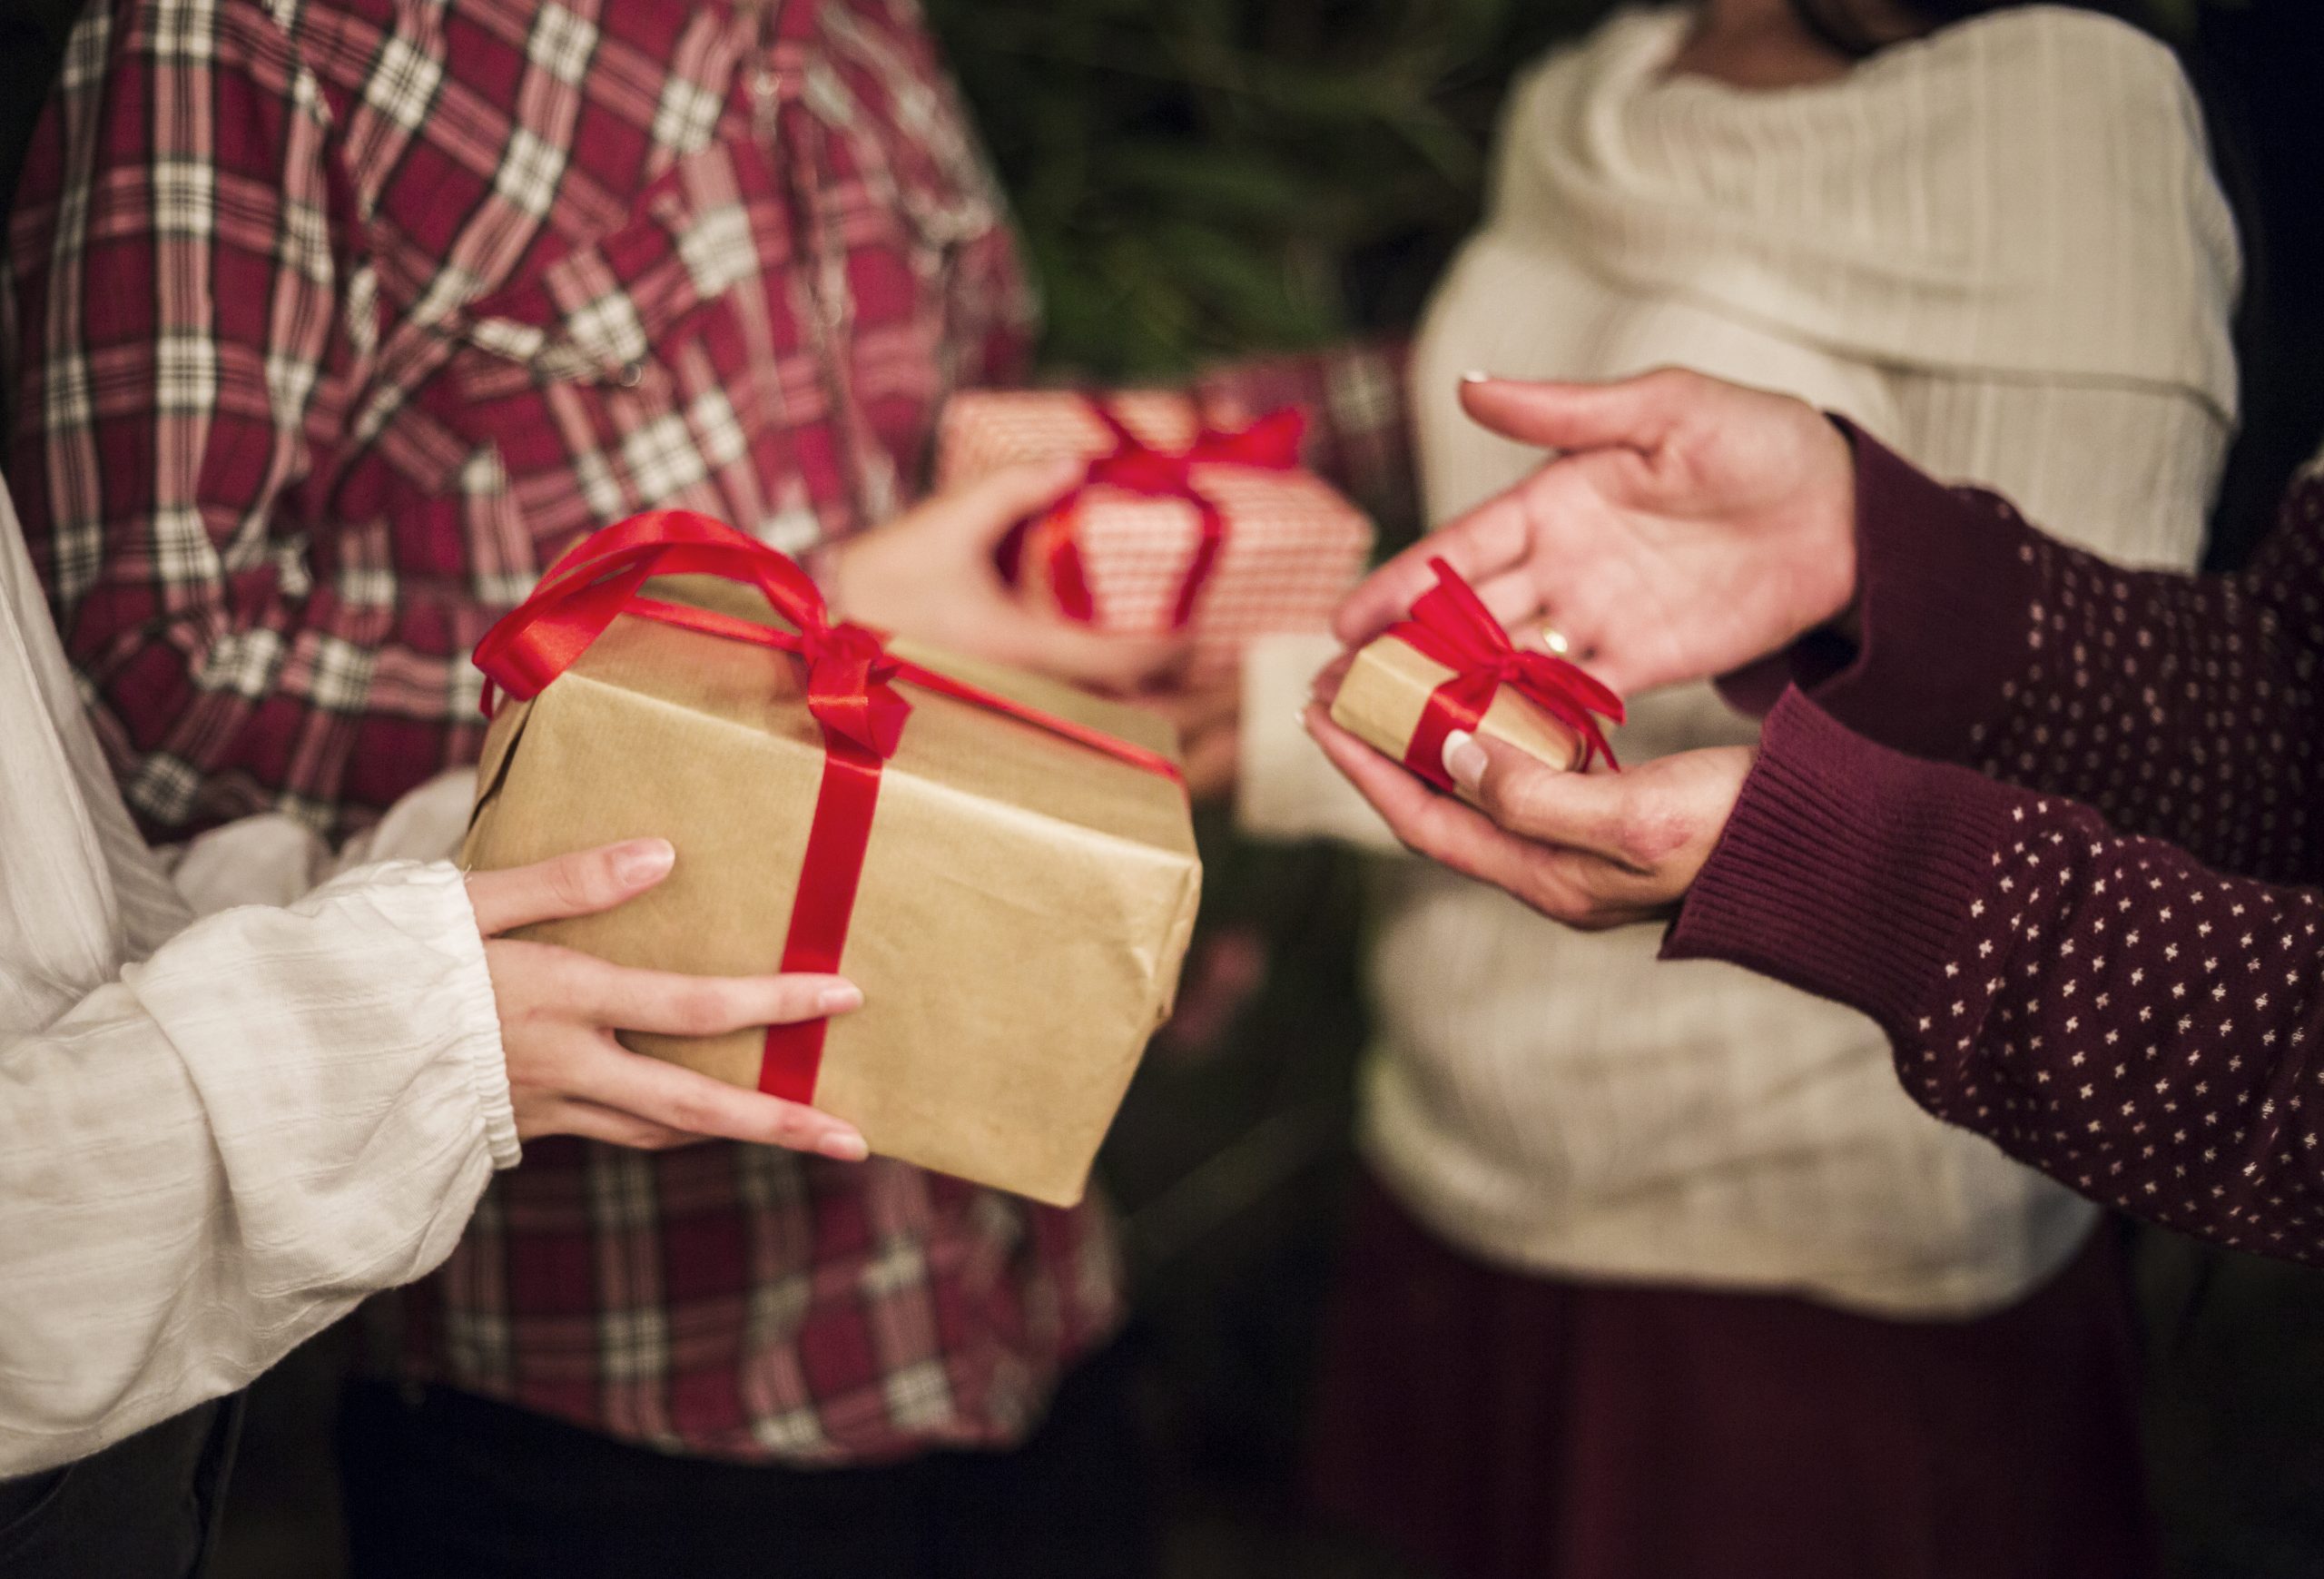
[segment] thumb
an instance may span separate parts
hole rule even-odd
[[[1462,383],[1459,396],[1467,413],[1485,428],[1517,441],[1559,451],[1622,447],[1645,452],[1659,446],[1673,427],[1682,401],[1680,385],[1688,375],[1664,369],[1613,383],[1530,381],[1472,376]]]
[[[661,838],[642,838],[568,854],[522,867],[470,873],[467,880],[468,893],[480,933],[488,937],[533,923],[591,913],[611,909],[659,883],[675,865],[675,847]]]
[[[1443,765],[1463,794],[1506,831],[1533,843],[1581,851],[1620,863],[1622,781],[1616,776],[1555,769],[1519,748],[1456,730],[1445,739]]]
[[[957,520],[977,538],[996,544],[1015,523],[1053,504],[1083,476],[1084,464],[1068,457],[1044,461],[1007,466],[987,474],[952,492],[944,501]]]

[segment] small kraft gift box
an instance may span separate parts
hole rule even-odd
[[[578,544],[477,649],[492,715],[464,859],[473,869],[506,868],[624,838],[666,837],[678,857],[665,882],[611,912],[527,928],[524,934],[636,967],[722,975],[837,970],[863,989],[865,1007],[835,1021],[707,1038],[624,1035],[634,1050],[823,1109],[857,1125],[873,1151],[1060,1206],[1075,1202],[1148,1038],[1169,1011],[1196,909],[1201,874],[1169,725],[1155,716],[995,667],[905,649],[861,627],[832,623],[812,580],[782,555],[708,518],[674,509],[635,518]]]
[[[1326,630],[1334,607],[1367,566],[1374,536],[1370,520],[1344,496],[1299,465],[1304,420],[1296,410],[1279,410],[1242,427],[1213,423],[1190,396],[1150,390],[1097,395],[1064,390],[969,390],[950,398],[940,426],[936,483],[941,489],[970,481],[1004,466],[1070,455],[1088,463],[1082,482],[1012,538],[1003,564],[1028,597],[1066,617],[1107,630],[1145,635],[1191,632],[1196,670],[1215,673],[1230,666],[1245,644],[1260,635]]]
[[[1575,665],[1557,656],[1517,648],[1471,587],[1443,559],[1430,560],[1438,584],[1415,600],[1409,615],[1355,652],[1331,703],[1330,715],[1341,726],[1447,793],[1455,788],[1443,764],[1443,742],[1455,729],[1500,740],[1562,770],[1584,771],[1599,757],[1616,766],[1597,716],[1620,724],[1625,714],[1620,699]]]

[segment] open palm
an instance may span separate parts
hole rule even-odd
[[[1395,618],[1433,582],[1425,559],[1442,555],[1466,576],[1504,626],[1538,646],[1546,621],[1600,679],[1624,694],[1722,674],[1776,650],[1845,611],[1855,595],[1853,456],[1842,433],[1802,401],[1667,370],[1610,385],[1533,384],[1490,380],[1463,386],[1470,414],[1506,436],[1563,452],[1531,476],[1384,566],[1350,597],[1338,620],[1342,638],[1358,642]]]

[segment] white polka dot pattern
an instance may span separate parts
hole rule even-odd
[[[2324,1169],[2317,1148],[2324,1105],[2324,1071],[2315,1063],[2324,957],[2315,893],[2216,875],[2171,845],[2112,834],[2094,813],[2061,800],[2037,797],[2011,809],[2012,839],[1993,854],[1989,892],[1967,903],[1962,947],[1944,961],[1923,1011],[1896,1031],[1898,1068],[1909,1090],[1938,1116],[1975,1129],[2087,1195],[2252,1249],[2324,1260]]]
[[[2014,557],[2014,577],[1986,576],[2024,600],[1998,625],[1966,580],[1866,605],[1885,671],[1965,674],[1995,687],[1956,755],[1983,777],[1875,745],[1880,698],[1857,677],[1832,715],[1794,693],[1770,715],[1761,761],[1667,946],[1670,956],[1725,958],[1866,1010],[1890,1031],[1903,1082],[1923,1104],[2094,1199],[2258,1253],[2324,1260],[2324,910],[2316,828],[2317,656],[2324,650],[2324,479],[2295,486],[2280,525],[2245,573],[2227,578],[2127,572],[2035,533],[1991,495],[1961,490],[1869,522],[1866,587],[1880,584],[1876,560],[1897,533],[1985,532],[1982,551]],[[1960,659],[1965,631],[1985,655],[2003,628],[2016,634],[1998,669]],[[1893,733],[1933,743],[1920,720],[1898,718]]]
[[[2314,788],[2319,729],[2315,667],[2324,649],[2324,479],[2307,479],[2291,491],[2280,523],[2245,574],[2220,578],[2124,571],[2026,529],[2017,550],[2037,591],[2024,613],[2020,672],[2004,682],[1990,723],[1971,728],[1967,762],[1991,776],[2083,799],[2120,829],[2168,839],[2225,871],[2308,882],[2319,875]],[[1979,505],[2016,518],[2007,503],[1974,494]]]
[[[1970,944],[1942,968],[1952,996],[1918,1018],[1897,1056],[1905,1082],[1939,1115],[1976,1128],[2084,1192],[2149,1217],[2203,1225],[2215,1238],[2252,1249],[2324,1260],[2324,1070],[2316,1064],[2324,957],[2317,893],[2218,875],[2205,867],[2308,884],[2319,877],[2316,844],[2317,656],[2324,643],[2324,487],[2312,478],[2292,490],[2280,526],[2245,575],[2209,578],[2128,573],[2030,532],[2021,548],[2043,592],[2025,611],[2024,666],[1992,725],[1973,729],[1974,765],[1994,778],[2057,791],[2088,806],[2045,795],[2011,809],[2011,839],[1991,854],[1991,890],[1969,903]]]

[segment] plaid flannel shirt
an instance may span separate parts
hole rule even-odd
[[[798,551],[878,521],[911,498],[944,393],[1018,375],[1032,313],[992,186],[909,0],[100,0],[72,37],[62,83],[29,155],[7,241],[7,473],[97,725],[140,819],[162,836],[267,808],[341,834],[480,745],[472,644],[573,536],[653,505],[696,507]],[[1119,1319],[1119,1271],[1097,1209],[1061,1213],[883,1160],[849,1169],[765,1149],[714,1144],[664,1156],[555,1140],[494,1183],[450,1262],[402,1300],[407,1370],[671,1450],[805,1462],[863,1461],[1016,1438],[1038,1414],[1056,1374]],[[1393,378],[1365,357],[1267,365],[1249,396],[1305,395],[1371,431],[1346,452],[1393,475],[1403,452]]]
[[[28,158],[11,232],[8,466],[34,554],[115,767],[147,828],[166,834],[261,808],[344,832],[480,742],[469,647],[573,536],[650,505],[696,507],[798,550],[879,520],[910,498],[946,390],[1016,376],[1031,313],[993,190],[917,16],[902,0],[769,0],[763,11],[691,0],[101,0],[72,37],[63,83]],[[884,1160],[851,1168],[730,1144],[654,1156],[567,1140],[537,1143],[494,1185],[448,1265],[406,1298],[408,1369],[666,1449],[809,1462],[857,1461],[1016,1437],[1039,1412],[1055,1373],[1118,1321],[1120,1287],[1110,1236],[1095,1209],[1059,1213]]]

